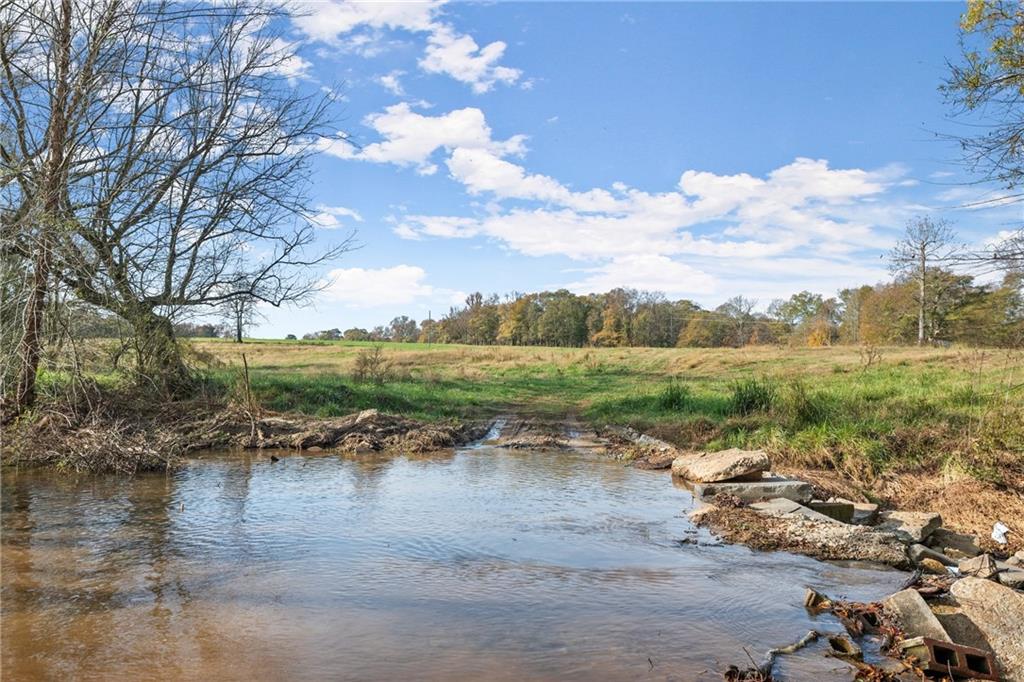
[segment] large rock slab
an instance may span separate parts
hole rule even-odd
[[[928,542],[929,546],[947,554],[953,553],[965,557],[971,557],[978,556],[981,552],[977,536],[959,533],[941,527],[936,529],[929,535]]]
[[[918,592],[913,589],[905,589],[886,598],[883,602],[883,606],[894,615],[907,638],[920,637],[927,637],[941,641],[950,642],[950,638],[935,615]]]
[[[756,502],[764,499],[783,498],[804,504],[810,501],[813,495],[812,486],[807,482],[779,477],[765,477],[758,481],[746,482],[729,482],[699,483],[694,486],[694,495],[702,500],[707,500],[717,495],[732,495],[747,503]]]
[[[732,449],[715,452],[704,452],[689,456],[682,456],[673,461],[673,473],[688,480],[697,482],[746,481],[761,479],[770,466],[770,461],[765,451]]]
[[[928,512],[894,511],[880,512],[878,528],[893,532],[907,544],[923,544],[933,531],[942,525],[942,519],[939,514]]]
[[[768,501],[754,503],[749,505],[751,509],[770,516],[797,516],[825,523],[841,523],[840,521],[786,498],[775,498]]]
[[[994,653],[1005,682],[1024,682],[1024,596],[1009,588],[989,580],[967,577],[953,584],[950,591],[960,611],[974,626],[986,645]]]

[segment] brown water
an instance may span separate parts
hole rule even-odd
[[[744,646],[758,659],[766,648],[795,641],[811,627],[842,631],[830,615],[812,619],[801,606],[805,586],[853,598],[877,598],[891,591],[905,576],[895,571],[833,565],[782,553],[758,554],[741,547],[717,545],[684,517],[693,500],[664,473],[631,470],[593,455],[479,449],[422,458],[372,459],[290,456],[272,464],[266,455],[205,458],[174,474],[72,479],[39,472],[5,472],[2,483],[2,672],[4,680],[69,679],[623,680],[632,679],[717,680],[729,663],[747,663]],[[823,656],[820,645],[780,661],[786,679],[850,680],[849,667]]]

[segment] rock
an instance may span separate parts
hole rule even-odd
[[[689,463],[696,455],[696,453],[688,453],[674,457],[671,466],[672,475],[681,478],[686,478]]]
[[[852,523],[854,514],[854,507],[852,503],[832,501],[825,502],[821,501],[811,501],[808,506],[815,511],[843,523]]]
[[[1006,587],[991,581],[970,577],[966,577],[953,584],[950,591],[961,611],[977,629],[989,649],[994,652],[997,664],[1002,672],[1004,682],[1024,682],[1024,596]]]
[[[983,555],[969,559],[962,560],[958,563],[958,567],[962,575],[974,577],[987,580],[992,579],[997,575],[998,569],[995,561],[988,553]]]
[[[689,512],[688,517],[690,521],[697,525],[701,524],[702,520],[710,514],[718,510],[717,506],[710,504],[706,504]]]
[[[1017,552],[1006,560],[1007,564],[1012,567],[1024,567],[1024,550],[1022,550]]]
[[[732,495],[747,503],[754,502],[764,499],[769,499],[782,497],[802,504],[811,500],[813,493],[812,486],[806,482],[778,477],[765,477],[759,481],[753,482],[730,482],[700,483],[694,486],[694,495],[700,499],[709,499],[719,494]]]
[[[800,516],[813,520],[828,523],[842,523],[833,518],[786,498],[774,498],[768,501],[749,504],[751,509],[772,516]]]
[[[923,512],[888,511],[880,513],[878,527],[883,530],[887,530],[893,532],[907,544],[923,543],[935,529],[939,528],[942,524],[941,516],[937,513]]]
[[[921,563],[923,559],[929,558],[945,566],[958,566],[958,562],[954,559],[932,549],[920,544],[914,544],[909,547],[908,552],[908,556],[916,563]]]
[[[940,575],[945,575],[947,572],[945,565],[940,562],[939,561],[929,557],[925,557],[918,562],[920,568],[925,574]]]
[[[883,601],[883,605],[890,613],[894,615],[907,638],[920,637],[927,637],[941,641],[947,642],[951,641],[941,624],[919,593],[913,589],[906,589],[889,596]]]
[[[928,545],[946,554],[954,551],[966,557],[974,557],[981,554],[977,536],[959,533],[941,527],[934,530],[928,538]]]
[[[1018,590],[1024,590],[1024,570],[1012,569],[1000,571],[998,574],[998,580],[1000,584]]]
[[[879,508],[877,504],[871,503],[853,503],[854,509],[852,523],[859,525],[874,525],[878,519]]]
[[[734,448],[725,451],[699,453],[692,456],[681,456],[673,462],[673,473],[690,481],[706,483],[724,481],[756,481],[761,479],[770,466],[770,461],[766,453],[759,450],[753,451]]]

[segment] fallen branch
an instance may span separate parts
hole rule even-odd
[[[746,670],[741,670],[731,665],[724,675],[724,679],[728,682],[772,682],[772,671],[776,658],[780,655],[792,654],[814,642],[823,635],[815,630],[810,630],[806,635],[796,642],[783,647],[770,649],[766,654],[762,663]]]

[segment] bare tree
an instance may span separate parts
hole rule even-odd
[[[246,330],[262,317],[257,308],[258,301],[253,297],[243,293],[225,301],[222,305],[223,318],[229,326],[236,343],[242,343]]]
[[[918,326],[918,345],[923,345],[925,340],[927,296],[929,281],[929,268],[949,261],[955,253],[954,241],[955,234],[946,220],[933,220],[925,215],[908,221],[903,238],[893,249],[890,254],[890,266],[894,274],[912,277],[917,282]]]
[[[123,0],[8,0],[0,9],[0,147],[4,200],[3,244],[29,260],[32,286],[26,307],[17,406],[29,405],[38,358],[37,309],[51,282],[70,288],[82,300],[118,314],[133,326],[140,373],[171,388],[188,379],[174,340],[170,314],[190,307],[215,305],[242,296],[274,305],[305,299],[318,285],[313,267],[352,248],[351,235],[333,248],[314,251],[307,199],[310,162],[325,136],[336,134],[327,124],[332,95],[302,92],[291,77],[301,63],[276,28],[286,24],[283,6],[257,0],[230,0],[216,3],[130,2]]]
[[[989,199],[976,202],[975,206],[993,205],[1024,200],[1024,192],[1019,191],[1024,182],[1024,17],[1019,0],[971,0],[960,22],[961,60],[949,65],[950,74],[941,88],[956,115],[966,115],[969,134],[952,137],[962,147],[964,164],[978,175],[982,183],[994,182],[1006,190]],[[981,270],[1020,270],[1024,265],[1024,229],[1018,225],[1006,237],[983,248],[962,253],[960,260]]]

